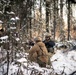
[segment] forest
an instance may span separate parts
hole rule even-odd
[[[76,75],[76,38],[76,0],[0,0],[0,75]],[[34,62],[30,62],[30,61],[28,58],[29,53],[28,52],[31,47],[28,43],[30,39],[33,39],[39,36],[44,40],[47,34],[51,34],[51,38],[56,44],[54,48],[55,52],[54,54],[50,53],[48,54],[50,55],[49,60],[50,60],[49,62],[50,64],[45,68],[40,68],[38,64]],[[65,45],[68,48],[65,50],[66,49],[61,47]]]

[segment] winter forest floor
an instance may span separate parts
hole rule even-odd
[[[56,46],[54,50],[55,50],[55,54],[53,54],[49,53],[50,57],[49,62],[49,66],[48,64],[45,68],[39,67],[39,66],[38,64],[34,62],[30,62],[28,59],[28,49],[27,51],[23,49],[23,47],[20,48],[22,49],[15,50],[17,49],[12,48],[14,49],[13,51],[11,50],[8,51],[1,46],[0,49],[0,75],[76,75],[76,63],[75,65],[76,61],[76,41],[75,40],[71,41],[67,41],[68,43],[67,45],[67,43],[64,45],[68,46],[68,49],[64,50],[65,49],[60,47],[65,44],[60,42],[56,43]]]

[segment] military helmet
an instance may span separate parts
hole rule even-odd
[[[45,37],[46,38],[50,38],[52,36],[50,34],[46,34]]]
[[[35,42],[42,41],[42,38],[41,37],[37,37],[33,40],[37,41]]]

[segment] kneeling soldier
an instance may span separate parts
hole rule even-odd
[[[40,37],[36,37],[38,38],[35,38],[35,44],[29,51],[29,56],[30,60],[38,63],[40,67],[46,67],[46,64],[48,64],[48,52],[45,45],[42,41]]]

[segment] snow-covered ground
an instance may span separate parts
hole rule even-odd
[[[75,70],[76,72],[76,51],[70,51],[66,53],[63,53],[63,52],[59,50],[60,51],[57,51],[55,55],[54,54],[52,58],[50,58],[50,60],[52,63],[52,67],[55,73],[56,72],[57,74],[61,74],[64,75],[62,74],[66,75],[64,74],[68,75],[74,72]]]
[[[18,73],[23,73],[21,75],[34,75],[34,74],[38,75],[39,73],[43,75],[51,75],[49,74],[53,71],[49,68],[50,69],[44,68],[39,67],[39,65],[37,63],[33,62],[32,63],[27,60],[27,58],[23,58],[15,60],[15,62],[13,62],[10,64],[9,65],[9,70],[8,75],[20,75]],[[7,64],[3,66],[5,69],[4,73],[2,67],[0,69],[0,75],[4,75],[2,74],[7,72]],[[27,53],[26,55],[28,55]]]
[[[46,65],[48,66],[50,66],[45,68],[39,67],[39,65],[38,64],[34,62],[30,62],[27,57],[28,57],[28,53],[20,52],[16,54],[16,57],[19,57],[13,61],[15,62],[10,63],[9,66],[9,70],[8,75],[19,75],[18,73],[22,73],[20,75],[38,75],[39,73],[43,75],[51,75],[52,72],[53,74],[54,75],[56,74],[61,75],[69,75],[75,71],[76,71],[76,50],[69,50],[65,52],[63,51],[65,50],[57,50],[55,54],[50,58],[51,65]],[[1,66],[0,69],[0,75],[2,75],[7,72],[7,64],[4,64],[4,66]],[[75,45],[76,45],[76,42],[72,43]]]
[[[64,74],[68,75],[75,71],[76,71],[76,51],[70,51],[66,53],[63,53],[63,52],[59,50],[56,52],[57,53],[53,55],[51,59],[50,57],[50,62],[52,62],[52,64],[51,68],[43,68],[39,67],[39,65],[37,63],[33,62],[32,63],[28,61],[26,57],[24,58],[18,59],[14,61],[16,62],[11,63],[9,66],[9,71],[8,75],[14,74],[12,75],[17,75],[18,72],[19,74],[19,70],[21,70],[23,74],[24,75],[32,75],[30,74],[34,75],[34,74],[38,75],[40,73],[43,75],[50,75],[52,72],[55,73],[63,75],[66,75]],[[0,69],[0,75],[2,75],[2,71],[1,73],[2,69],[2,66]],[[4,68],[8,67],[6,66],[8,65],[4,65]],[[5,73],[6,71],[8,69],[5,69]],[[28,55],[27,52],[26,55]]]

